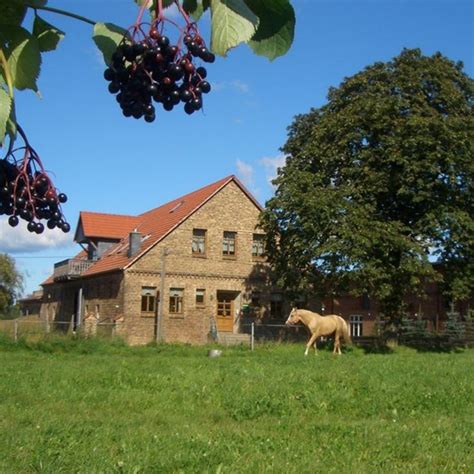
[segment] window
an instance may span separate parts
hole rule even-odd
[[[205,289],[196,289],[196,295],[195,297],[196,307],[203,306],[205,306]]]
[[[156,307],[156,287],[142,287],[141,296],[141,313],[155,313]]]
[[[223,256],[232,257],[236,256],[236,232],[232,232],[226,231],[224,232],[223,241]]]
[[[271,317],[276,319],[281,317],[283,313],[283,295],[280,293],[271,293],[270,309],[270,313]]]
[[[170,314],[182,314],[183,312],[183,295],[184,291],[183,289],[175,288],[171,288],[170,290],[169,303],[169,310]]]
[[[350,318],[350,335],[353,337],[358,337],[362,336],[363,317],[360,315],[351,315]]]
[[[264,255],[264,240],[265,236],[262,234],[253,234],[252,251],[252,257],[257,258],[262,258]]]
[[[193,229],[192,250],[192,254],[195,255],[205,255],[206,249],[206,230],[202,229]]]
[[[364,310],[370,310],[371,308],[370,299],[368,294],[366,293],[362,295],[362,300],[361,302],[363,311]]]

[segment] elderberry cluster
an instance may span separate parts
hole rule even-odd
[[[49,229],[59,228],[64,232],[69,232],[70,226],[64,219],[61,209],[60,204],[67,202],[67,196],[63,193],[58,193],[47,174],[43,171],[33,171],[31,165],[23,163],[17,164],[1,158],[0,163],[0,215],[10,216],[8,220],[10,226],[14,227],[18,225],[20,218],[28,222],[27,227],[29,232],[40,234],[44,231],[45,227],[39,220],[47,220],[46,224]]]
[[[187,114],[191,114],[201,109],[203,104],[201,95],[209,93],[212,87],[206,79],[207,71],[203,66],[198,67],[192,62],[196,57],[207,63],[215,62],[215,55],[208,50],[201,36],[193,31],[188,32],[178,44],[172,45],[169,38],[161,33],[155,28],[151,28],[148,35],[140,42],[131,42],[124,39],[113,54],[111,66],[105,70],[104,75],[105,79],[110,82],[108,88],[110,93],[115,94],[124,116],[138,119],[143,117],[146,122],[154,122],[156,114],[154,102],[160,104],[165,111],[170,111],[181,102],[184,103],[184,109]]]

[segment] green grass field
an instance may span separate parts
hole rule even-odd
[[[253,353],[246,348],[225,349],[219,358],[207,358],[207,347],[167,346],[133,348],[97,341],[51,339],[31,344],[14,344],[0,337],[0,473],[189,472],[229,473],[400,472],[472,472],[474,464],[473,382],[474,350],[451,353],[419,353],[403,347],[390,354],[366,354],[360,349],[355,349],[336,359],[327,351],[303,358],[303,344],[257,346]]]

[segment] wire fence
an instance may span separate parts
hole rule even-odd
[[[116,321],[108,319],[89,321],[83,321],[81,325],[76,325],[74,321],[50,321],[31,316],[10,320],[0,320],[0,333],[17,341],[22,338],[33,339],[41,339],[49,334],[80,335],[87,337],[96,337],[109,338],[120,337],[126,340],[133,334],[141,334],[150,341],[155,340],[156,334],[156,321],[152,319],[144,321]],[[445,322],[443,330],[435,332],[429,329],[425,320],[408,320],[403,322],[396,332],[386,330],[382,325],[377,328],[377,334],[362,336],[352,336],[352,341],[356,346],[371,347],[378,347],[386,345],[389,341],[404,345],[427,349],[440,349],[454,347],[474,347],[474,321],[461,321],[456,318]],[[272,342],[288,343],[307,342],[310,335],[308,329],[301,325],[289,326],[280,323],[248,322],[241,321],[238,333],[224,333],[216,331],[213,335],[211,329],[209,339],[224,345],[239,344],[246,344],[253,350],[257,344]],[[330,343],[331,338],[322,338],[322,343]]]

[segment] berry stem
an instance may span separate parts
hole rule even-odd
[[[162,0],[158,0],[157,3],[157,17],[159,21],[162,21],[164,19],[164,15],[163,10]]]
[[[144,1],[141,7],[140,8],[139,13],[136,20],[135,25],[135,29],[138,29],[142,21],[142,16],[143,18],[144,13],[147,9],[147,1]]]
[[[179,0],[175,0],[174,4],[175,3],[177,7],[184,19],[188,27],[192,23],[188,15],[180,3]]]

